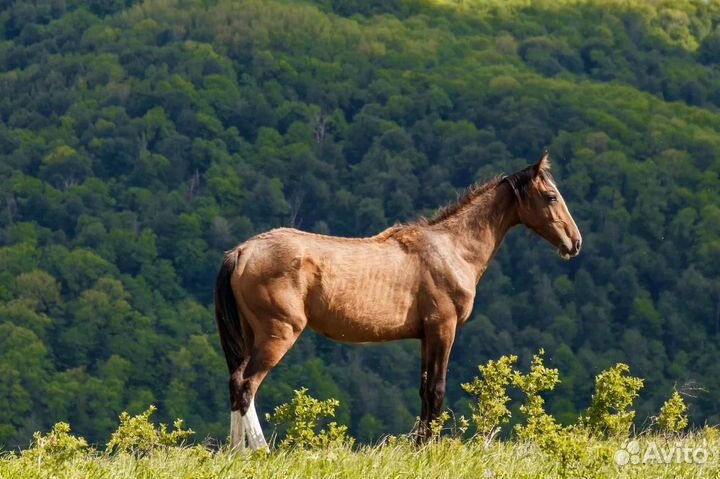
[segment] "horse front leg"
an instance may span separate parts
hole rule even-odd
[[[446,387],[447,368],[451,351],[455,336],[456,322],[447,321],[435,328],[432,335],[426,335],[428,367],[427,368],[427,383],[425,388],[423,404],[426,414],[421,419],[420,431],[425,434],[419,435],[418,442],[423,443],[432,437],[431,423],[439,417],[442,411]]]
[[[416,441],[419,445],[425,443],[430,436],[430,431],[428,427],[429,422],[428,422],[430,407],[428,393],[428,375],[429,363],[428,358],[429,356],[427,348],[428,342],[424,337],[421,341],[421,363],[420,386],[419,393],[421,401],[421,412]]]

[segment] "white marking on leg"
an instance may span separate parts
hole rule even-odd
[[[245,450],[245,425],[240,411],[231,411],[231,451],[238,451],[244,454]]]
[[[250,403],[248,410],[245,416],[243,416],[243,420],[247,434],[249,447],[253,450],[261,449],[268,450],[268,447],[262,431],[255,407],[253,398]]]

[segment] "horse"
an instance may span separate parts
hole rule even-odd
[[[397,224],[372,237],[348,238],[309,233],[290,228],[277,228],[257,235],[226,252],[216,280],[214,295],[217,325],[230,376],[231,448],[244,450],[246,430],[248,446],[253,449],[267,447],[255,410],[254,399],[259,387],[269,372],[283,357],[307,327],[333,340],[349,343],[370,343],[419,338],[421,350],[421,376],[420,380],[421,414],[417,432],[417,441],[422,444],[433,436],[429,424],[441,414],[445,392],[448,361],[457,330],[471,315],[477,286],[509,229],[521,223],[553,245],[562,258],[569,259],[580,253],[582,237],[552,176],[547,149],[538,161],[514,173],[471,186],[466,194],[430,219],[422,218],[408,224]]]

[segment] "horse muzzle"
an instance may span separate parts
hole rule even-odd
[[[567,242],[571,244],[564,243],[559,246],[557,251],[559,256],[564,259],[568,260],[578,255],[581,249],[582,242],[581,238],[580,238]]]

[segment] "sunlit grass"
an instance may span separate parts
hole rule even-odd
[[[561,464],[529,443],[497,441],[488,446],[478,441],[464,442],[453,438],[418,449],[409,441],[401,440],[380,446],[366,446],[360,447],[338,446],[322,450],[291,449],[246,455],[231,454],[224,450],[213,452],[199,446],[161,449],[142,457],[125,454],[111,455],[93,452],[60,463],[32,460],[16,454],[5,454],[0,461],[0,478],[50,477],[65,478],[222,478],[230,477],[279,478],[331,477],[336,478],[411,478],[417,477],[448,478],[527,478],[568,476],[637,478],[720,477],[717,457],[719,441],[706,434],[696,434],[673,438],[646,436],[638,438],[640,457],[652,442],[662,449],[673,448],[677,444],[691,448],[704,447],[708,450],[706,464],[678,463],[675,456],[667,463],[615,465],[615,454],[624,443],[619,440],[599,440],[590,443],[586,463],[580,473],[569,471]]]

